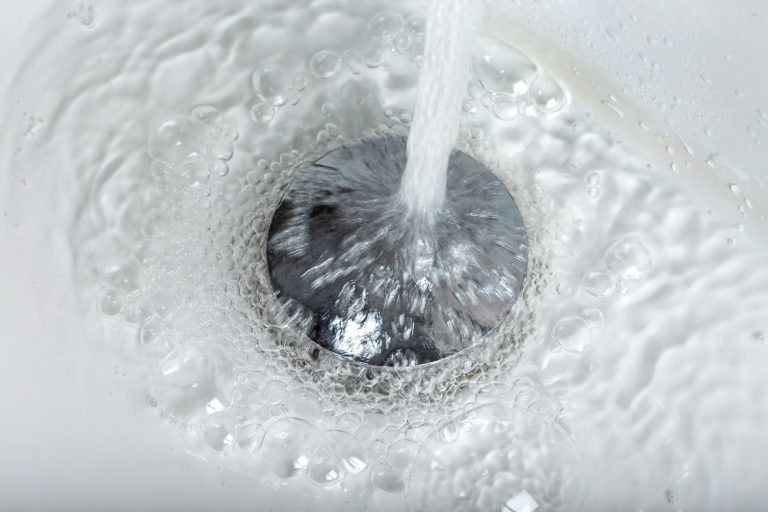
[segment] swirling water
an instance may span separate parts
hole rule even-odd
[[[49,12],[52,28],[45,31],[10,92],[3,151],[8,177],[3,203],[10,212],[22,211],[29,195],[45,198],[49,208],[24,214],[43,219],[49,231],[67,234],[69,260],[85,322],[102,323],[93,339],[124,355],[125,364],[146,375],[147,405],[187,434],[189,451],[247,473],[269,503],[321,503],[341,509],[440,510],[748,510],[763,498],[759,484],[766,450],[768,327],[765,323],[768,283],[766,252],[738,225],[727,225],[690,189],[671,179],[669,167],[594,119],[594,106],[571,95],[568,83],[500,38],[488,35],[477,46],[463,111],[459,147],[486,160],[514,194],[529,229],[532,248],[528,281],[505,326],[482,347],[428,369],[371,369],[321,354],[286,333],[271,295],[265,268],[264,241],[270,218],[297,165],[346,140],[410,125],[424,40],[424,13],[410,2],[308,1],[220,2],[139,0]]]

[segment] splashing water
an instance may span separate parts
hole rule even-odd
[[[426,43],[413,119],[407,145],[407,163],[401,185],[400,194],[405,203],[422,217],[432,217],[445,199],[448,161],[458,137],[461,108],[469,78],[473,44],[475,33],[483,18],[483,3],[470,0],[433,0],[430,5],[427,24]]]

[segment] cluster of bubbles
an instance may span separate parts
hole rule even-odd
[[[596,264],[592,266],[583,274],[579,288],[593,298],[598,300],[607,299],[616,294],[626,294],[652,271],[653,262],[651,253],[642,240],[633,235],[621,238],[610,245],[597,260]],[[564,352],[577,355],[583,354],[587,349],[594,333],[604,325],[604,315],[602,310],[596,307],[582,309],[577,315],[567,315],[557,320],[552,327],[549,347],[552,352]]]
[[[79,292],[100,310],[106,328],[98,340],[112,343],[125,358],[115,376],[135,374],[135,386],[150,389],[149,406],[190,435],[189,451],[252,475],[255,494],[316,496],[322,508],[392,510],[494,510],[521,512],[580,508],[568,488],[596,481],[593,510],[616,504],[656,511],[671,503],[714,503],[705,483],[720,478],[726,455],[747,452],[759,440],[762,374],[753,352],[768,343],[764,321],[765,255],[753,255],[741,227],[725,226],[656,168],[594,124],[588,111],[531,59],[499,39],[480,40],[462,122],[461,148],[489,166],[511,190],[524,215],[533,250],[530,279],[509,320],[482,348],[422,369],[371,369],[333,357],[293,333],[290,322],[274,305],[264,262],[264,240],[271,216],[296,167],[345,142],[408,127],[415,94],[424,22],[409,0],[307,0],[284,2],[173,0],[161,10],[155,0],[105,0],[67,21],[60,5],[52,11],[60,24],[33,34],[38,40],[13,89],[21,98],[12,109],[43,115],[5,132],[13,137],[14,173],[52,206],[33,213],[69,235]],[[726,410],[750,442],[715,451],[710,441],[723,430],[708,419]],[[726,176],[746,216],[753,207],[737,176]],[[630,118],[611,96],[603,104],[619,118]],[[22,192],[13,204],[28,209],[40,203]],[[725,339],[727,352],[745,371],[721,364]],[[57,95],[43,89],[55,81]],[[738,343],[745,333],[749,351]]]
[[[94,5],[84,5],[80,4],[76,10],[71,12],[67,15],[68,19],[74,20],[85,28],[89,29],[95,26],[96,22],[96,11]]]
[[[425,483],[445,485],[438,468],[459,464],[481,477],[487,456],[504,457],[503,474],[511,487],[543,497],[559,487],[561,481],[524,482],[522,469],[536,460],[558,465],[569,445],[556,423],[556,406],[533,428],[519,397],[536,403],[536,382],[521,378],[513,384],[508,380],[515,370],[518,339],[531,335],[526,308],[519,307],[496,338],[489,339],[483,347],[430,368],[411,371],[367,367],[338,358],[293,335],[289,320],[283,315],[269,285],[263,248],[271,214],[297,167],[343,142],[341,136],[327,137],[304,154],[285,153],[277,162],[263,162],[238,181],[212,170],[233,157],[231,148],[236,136],[212,107],[199,107],[189,115],[173,117],[158,124],[149,137],[148,152],[152,158],[153,196],[163,198],[156,207],[148,208],[141,225],[142,239],[131,258],[104,270],[101,311],[135,326],[141,349],[155,359],[154,393],[150,402],[170,420],[196,431],[208,450],[224,453],[283,479],[298,477],[325,487],[343,487],[419,498]],[[469,486],[464,479],[453,478],[451,497],[468,493],[476,507],[499,498],[491,480],[488,487]],[[467,456],[461,444],[490,433],[485,447],[487,455]],[[384,135],[393,128],[381,126],[368,135]],[[511,393],[498,395],[500,385]],[[410,481],[420,482],[412,492]]]
[[[355,50],[346,50],[340,53],[330,49],[322,49],[312,54],[307,63],[307,69],[314,78],[324,80],[331,80],[345,70],[353,76],[360,76],[366,67],[371,69],[386,66],[389,62],[393,53],[402,55],[415,64],[420,62],[424,53],[426,18],[420,14],[413,14],[405,18],[401,14],[391,11],[381,11],[371,17],[366,26],[370,41],[367,50],[362,54]],[[273,120],[278,109],[286,105],[297,105],[301,100],[301,94],[308,85],[307,77],[303,71],[292,75],[280,64],[271,62],[260,65],[253,73],[252,86],[258,101],[251,106],[251,116],[254,122],[268,124]],[[335,113],[335,105],[326,102],[323,106],[323,114],[330,117]]]
[[[23,134],[24,138],[30,138],[35,137],[38,132],[39,128],[46,122],[42,117],[27,113],[22,114],[26,120],[26,125]]]
[[[511,121],[519,116],[554,117],[566,111],[570,101],[570,95],[560,84],[545,71],[534,63],[528,56],[493,37],[481,37],[474,61],[474,79],[469,88],[469,97],[463,105],[464,112],[471,115],[475,114],[480,106],[490,109],[494,116],[501,121]]]
[[[426,19],[422,14],[413,14],[405,18],[397,12],[383,11],[374,15],[367,24],[367,30],[372,40],[363,58],[363,62],[370,68],[376,68],[387,63],[393,53],[399,54],[404,56],[413,63],[420,63],[423,57],[425,45]]]
[[[210,106],[197,107],[189,113],[167,117],[151,127],[146,149],[152,162],[128,220],[139,226],[127,256],[101,266],[100,313],[133,329],[141,353],[151,360],[152,392],[149,401],[169,421],[196,433],[206,452],[223,454],[237,468],[270,475],[277,483],[288,480],[370,496],[406,497],[413,509],[435,503],[437,493],[447,509],[559,510],[571,479],[564,473],[565,461],[575,456],[572,442],[559,423],[562,407],[536,378],[534,366],[519,364],[522,342],[538,338],[534,303],[547,285],[543,254],[536,253],[543,232],[531,197],[521,188],[513,191],[529,224],[533,251],[529,282],[505,323],[480,346],[438,364],[412,369],[372,368],[338,358],[298,335],[274,296],[267,272],[264,248],[271,217],[296,170],[347,141],[404,132],[411,118],[406,108],[375,103],[376,72],[398,54],[415,77],[424,47],[424,16],[380,10],[365,22],[370,47],[363,53],[322,49],[310,54],[301,70],[280,62],[263,62],[252,72],[250,86],[255,101],[250,105],[251,131],[302,130],[300,120],[277,114],[300,104],[321,119],[335,119],[294,138],[294,143],[272,159],[248,153],[250,137],[231,127],[228,115]],[[478,60],[469,93],[498,116],[497,102],[533,100],[535,87],[544,87],[543,73],[506,44],[507,59],[496,42],[494,57]],[[511,167],[499,160],[487,134],[478,129],[464,129],[461,148],[500,172],[508,186],[516,187]],[[361,132],[358,123],[345,122],[346,109],[377,112],[378,124]],[[543,118],[567,107],[566,95],[556,88],[556,104],[545,102],[526,115]],[[356,106],[343,105],[324,91],[339,88]],[[525,88],[508,78],[514,74],[527,84]]]

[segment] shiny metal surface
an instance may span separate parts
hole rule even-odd
[[[267,254],[271,283],[296,326],[318,344],[345,357],[373,365],[405,366],[434,362],[481,342],[484,335],[500,323],[522,289],[528,258],[528,240],[521,214],[506,187],[485,167],[463,152],[454,151],[449,162],[447,198],[433,223],[418,219],[397,196],[405,160],[406,138],[393,135],[364,140],[337,148],[300,171],[274,214],[268,237]]]

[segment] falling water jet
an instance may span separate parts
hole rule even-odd
[[[482,15],[472,0],[433,0],[428,24],[426,48],[413,124],[408,139],[395,133],[359,140],[339,147],[299,171],[274,214],[267,239],[268,270],[273,287],[296,328],[319,345],[342,356],[370,365],[409,366],[433,362],[460,352],[481,342],[486,334],[500,324],[522,289],[528,261],[528,240],[520,211],[504,184],[480,162],[455,148],[458,135],[461,105],[469,74],[473,30]]]
[[[484,3],[471,0],[455,0],[445,1],[433,0],[430,5],[427,27],[427,37],[423,62],[418,85],[417,99],[407,147],[407,162],[399,192],[401,200],[418,216],[428,220],[433,220],[446,195],[448,160],[458,138],[462,104],[470,72],[474,35],[482,20]]]

